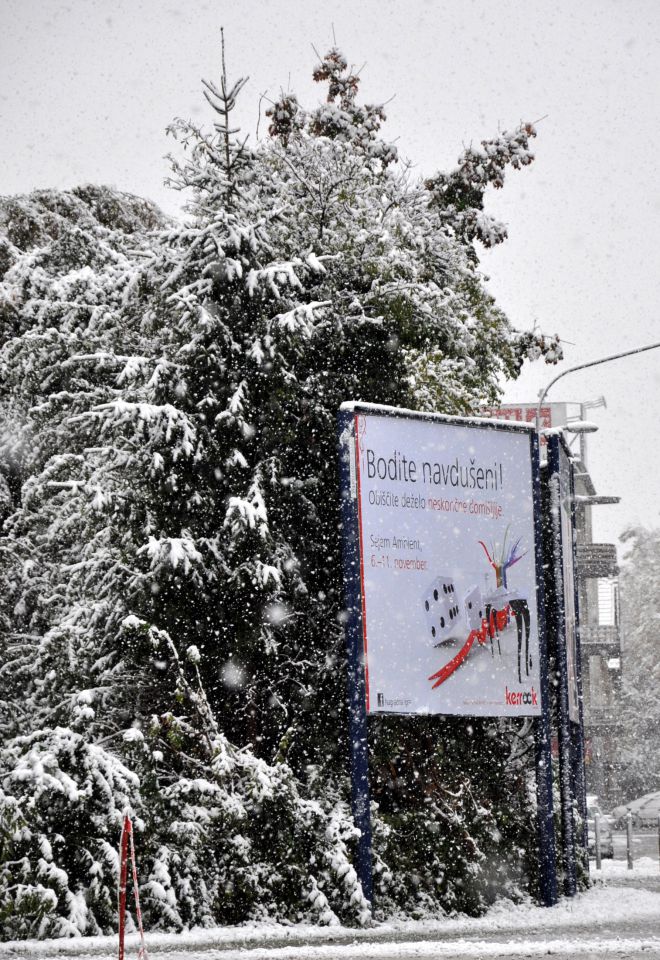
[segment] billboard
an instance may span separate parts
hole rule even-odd
[[[357,502],[362,643],[367,713],[515,716],[541,714],[535,512],[535,485],[531,428],[413,414],[355,405],[351,443],[350,494]]]

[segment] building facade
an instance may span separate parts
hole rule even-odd
[[[586,408],[604,405],[604,398],[588,403],[545,403],[541,409],[541,430],[567,427],[566,436],[573,454],[575,486],[576,546],[584,720],[586,777],[588,793],[598,795],[605,807],[620,802],[615,770],[616,743],[621,731],[621,627],[619,595],[617,552],[615,544],[593,542],[592,510],[618,501],[616,497],[599,497],[587,466],[587,440],[584,432],[573,433],[585,422]],[[482,409],[483,416],[531,423],[536,421],[537,403],[512,404]],[[541,459],[544,460],[545,442],[541,437]]]

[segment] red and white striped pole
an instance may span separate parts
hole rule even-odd
[[[138,960],[148,960],[148,956],[145,942],[141,910],[139,899],[139,891],[133,835],[132,822],[128,814],[125,814],[122,829],[120,844],[120,868],[118,904],[119,912],[119,945],[118,960],[125,960],[125,934],[128,867],[128,854],[130,849],[131,866],[137,925],[140,938],[140,948],[138,952]]]
[[[127,871],[128,839],[132,832],[132,826],[130,818],[127,813],[124,817],[120,842],[119,887],[118,905],[119,915],[119,947],[118,960],[124,960],[125,954],[125,930],[126,908],[127,876]]]

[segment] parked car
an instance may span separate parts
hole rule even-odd
[[[657,828],[660,812],[660,790],[645,795],[628,803],[615,808],[612,814],[618,825],[625,829],[627,814],[631,812],[633,825],[637,828]]]
[[[598,815],[599,824],[600,846],[601,857],[606,858],[613,858],[614,854],[613,841],[613,830],[611,818],[605,815],[602,811],[598,802],[598,798],[594,796],[587,796],[587,812],[588,846],[589,854],[595,856],[595,819]]]

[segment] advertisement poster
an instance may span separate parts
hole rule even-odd
[[[367,412],[355,414],[355,446],[351,481],[358,508],[363,641],[368,713],[414,713],[501,716],[540,715],[541,709],[531,442],[528,428],[497,429],[475,421],[465,423]]]
[[[576,635],[577,625],[575,595],[575,577],[574,566],[570,463],[563,446],[559,444],[559,484],[562,569],[565,633],[567,661],[569,718],[573,723],[579,723],[579,702]]]

